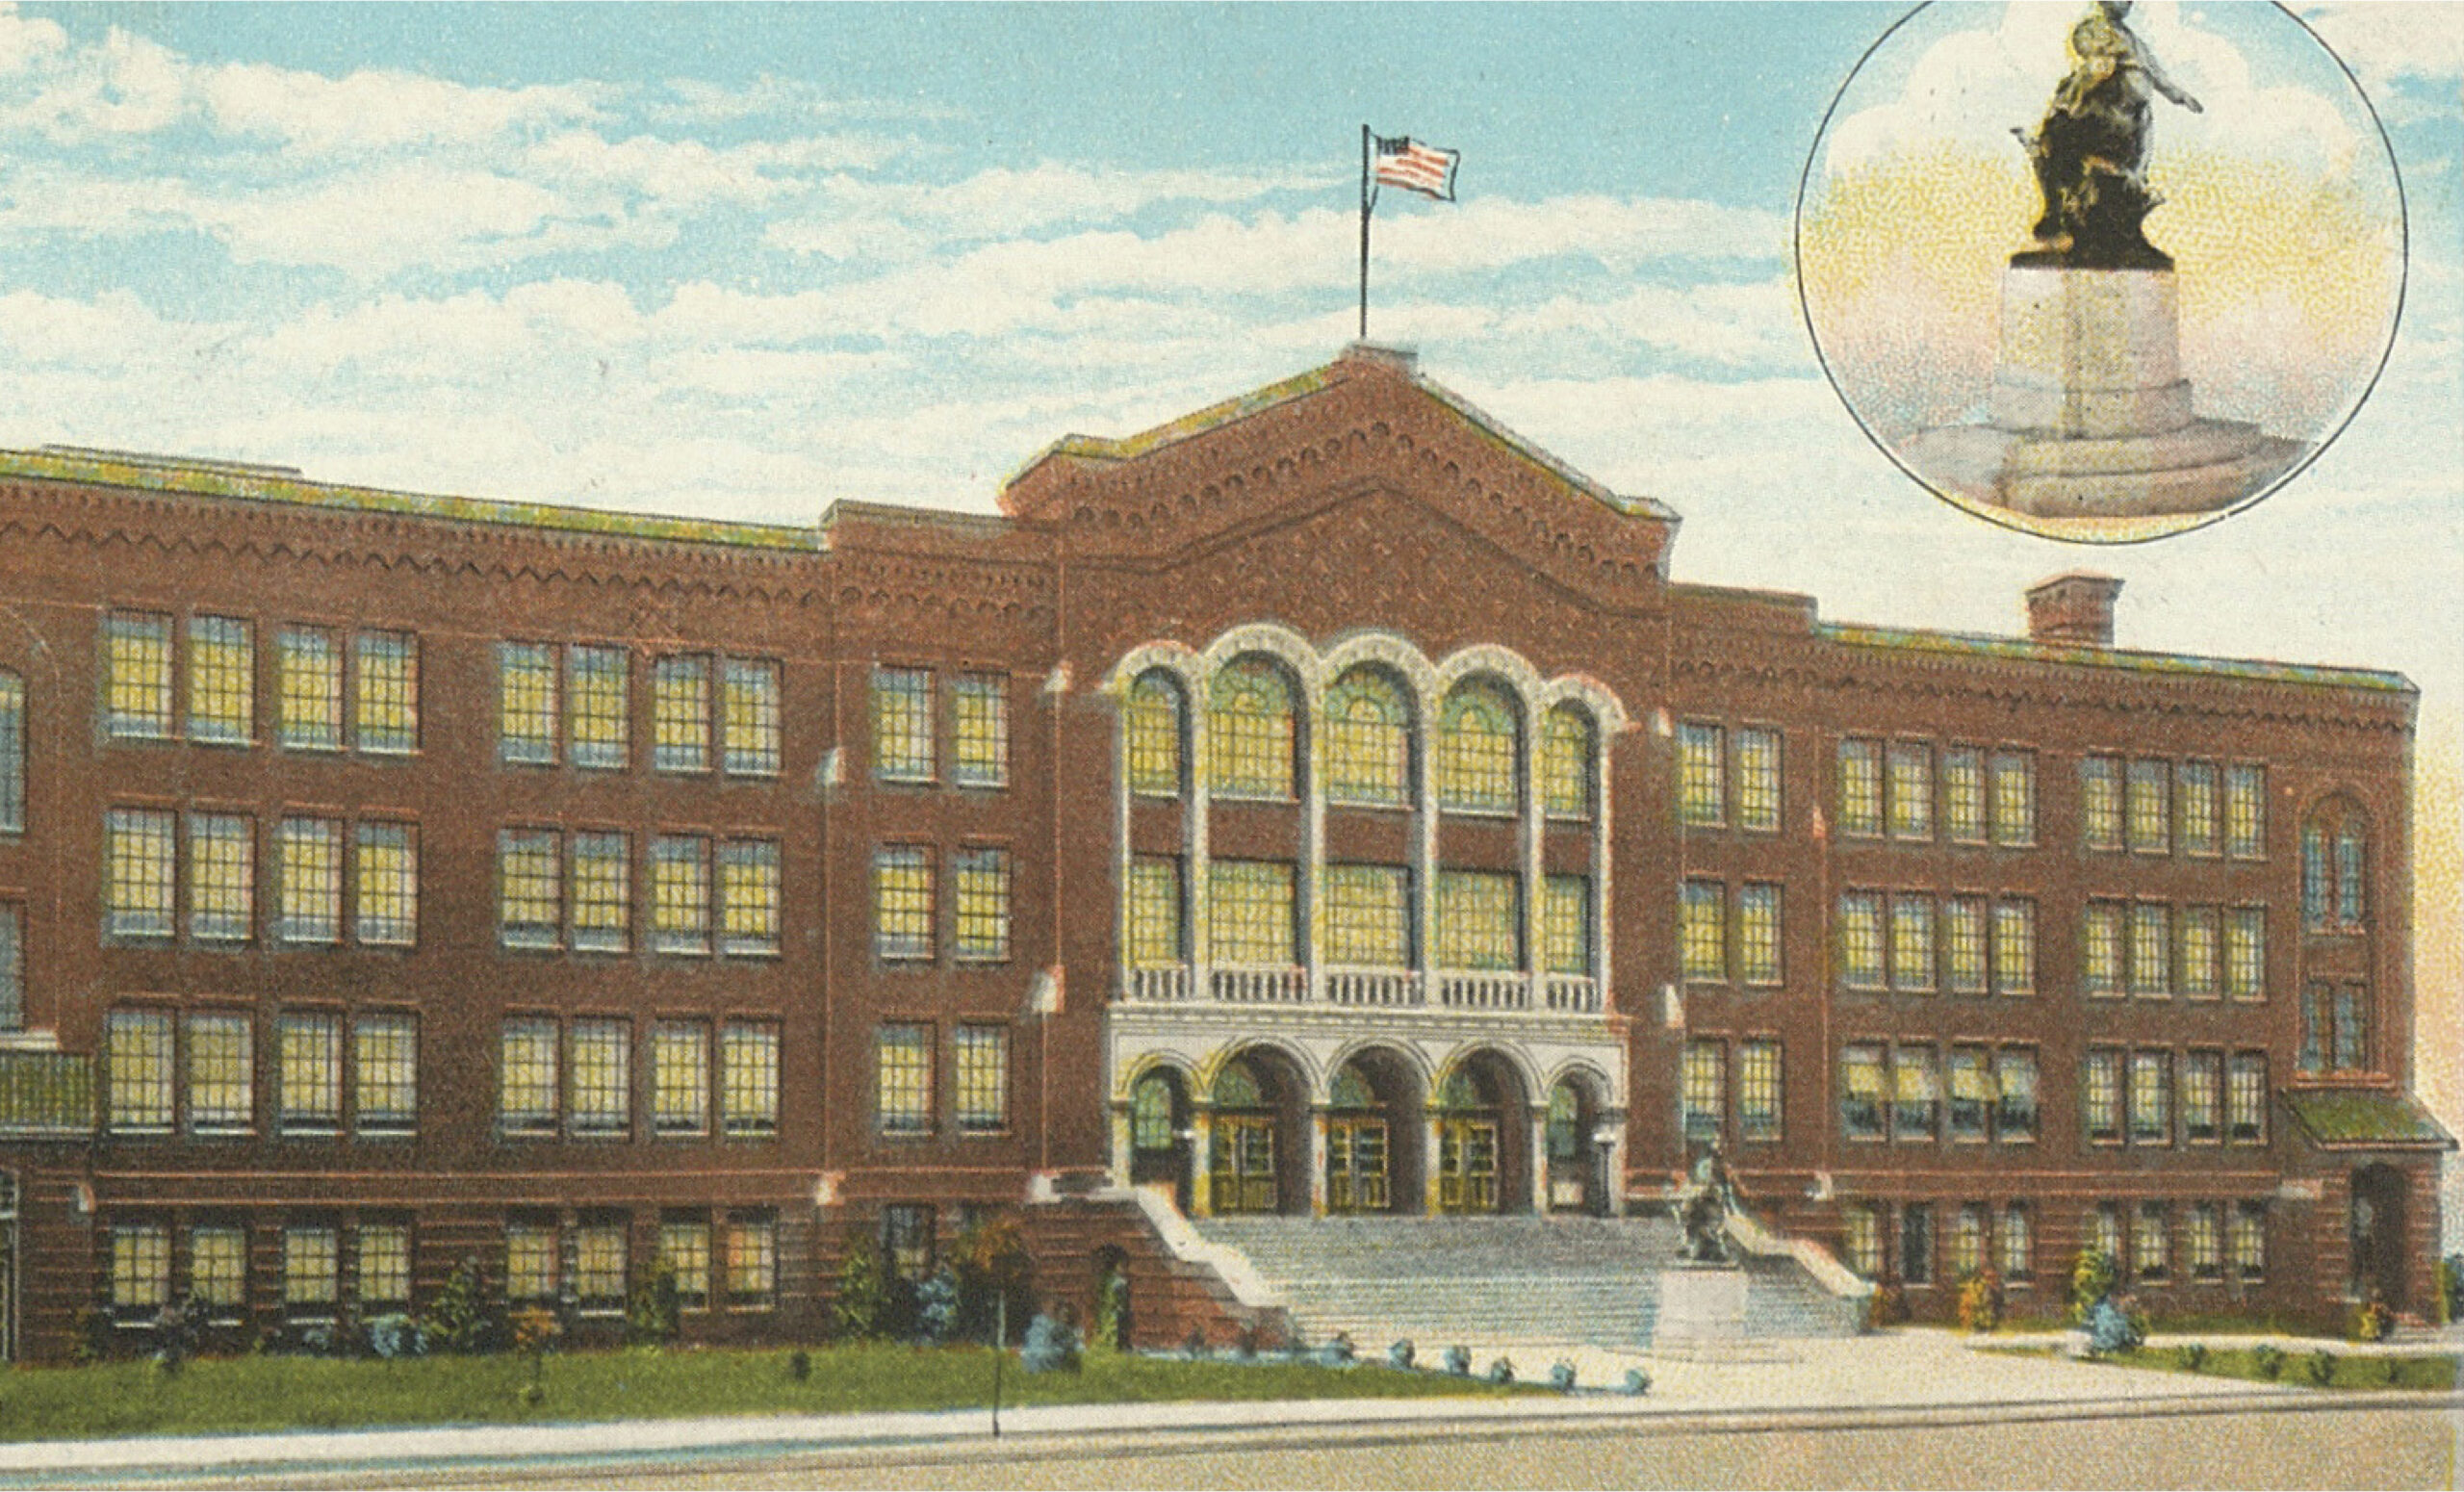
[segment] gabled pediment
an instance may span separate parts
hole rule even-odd
[[[1335,362],[1126,439],[1066,436],[1030,462],[1003,490],[1005,512],[1052,526],[1065,553],[1157,563],[1321,510],[1346,494],[1378,487],[1426,504],[1520,560],[1579,591],[1632,599],[1662,584],[1678,514],[1654,499],[1620,495],[1567,466],[1417,372],[1410,354],[1355,345]]]

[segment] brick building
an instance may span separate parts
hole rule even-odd
[[[2114,581],[2066,575],[2031,592],[2029,638],[1980,638],[1823,623],[1809,599],[1669,580],[1675,513],[1582,478],[1416,373],[1408,355],[1357,347],[1331,365],[1129,440],[1064,439],[1008,482],[997,519],[838,503],[811,529],[641,518],[322,486],[286,471],[53,448],[0,456],[0,1119],[9,1351],[49,1357],[193,1293],[233,1331],[353,1320],[424,1303],[466,1255],[591,1330],[656,1257],[677,1265],[694,1337],[812,1335],[848,1230],[873,1230],[911,1273],[972,1217],[1018,1214],[1048,1291],[1082,1296],[1097,1258],[1127,1260],[1141,1323],[1159,1335],[1223,1309],[1174,1214],[1470,1211],[1617,1213],[1664,1207],[1713,1145],[1759,1219],[1941,1312],[1959,1276],[1987,1265],[2051,1300],[2078,1248],[2101,1243],[2155,1304],[2338,1316],[2364,1296],[2426,1306],[2445,1135],[2411,1095],[2409,683],[2383,673],[2131,653],[2112,643]]]

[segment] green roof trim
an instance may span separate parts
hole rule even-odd
[[[1850,646],[1956,656],[2004,658],[2126,671],[2201,677],[2223,677],[2275,682],[2412,694],[2416,687],[2402,674],[2385,671],[2039,643],[2025,639],[1830,623],[1816,624],[1817,635]]]
[[[635,514],[549,503],[530,503],[429,495],[310,481],[286,469],[163,458],[127,453],[49,449],[38,450],[0,450],[0,477],[50,479],[152,491],[660,541],[801,552],[819,552],[826,546],[819,528]]]
[[[1326,388],[1333,382],[1334,365],[1319,368],[1219,402],[1130,436],[1116,438],[1070,433],[1038,452],[1002,482],[1005,489],[1048,458],[1057,455],[1111,462],[1124,461]]]
[[[2285,1102],[2302,1130],[2315,1144],[2327,1147],[2374,1147],[2389,1146],[2456,1148],[2456,1142],[2416,1098],[2407,1093],[2370,1090],[2307,1090],[2285,1092]]]
[[[1484,439],[1512,455],[1543,468],[1573,489],[1599,502],[1625,517],[1645,516],[1671,522],[1679,521],[1680,515],[1661,501],[1646,496],[1621,495],[1594,480],[1517,433],[1476,405],[1431,379],[1414,374],[1418,386],[1474,426]]]

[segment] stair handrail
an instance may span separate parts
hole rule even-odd
[[[1877,1286],[1841,1264],[1829,1248],[1815,1241],[1799,1237],[1784,1237],[1771,1232],[1743,1210],[1732,1210],[1725,1218],[1727,1235],[1747,1252],[1766,1257],[1792,1257],[1826,1292],[1842,1299],[1862,1300],[1872,1296]]]
[[[1205,1239],[1169,1199],[1145,1187],[1131,1187],[1123,1189],[1108,1188],[1100,1195],[1108,1200],[1125,1192],[1129,1200],[1138,1207],[1169,1251],[1184,1262],[1201,1264],[1213,1270],[1239,1305],[1254,1310],[1284,1309],[1287,1301],[1258,1273],[1244,1252]]]

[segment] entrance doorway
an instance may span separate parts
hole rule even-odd
[[[2351,1176],[2349,1212],[2350,1293],[2364,1300],[2375,1299],[2400,1312],[2406,1307],[2404,1256],[2406,1186],[2404,1173],[2392,1166],[2373,1165],[2359,1169]]]
[[[1178,1073],[1160,1068],[1140,1077],[1131,1091],[1131,1183],[1140,1186],[1170,1186],[1175,1207],[1185,1215],[1191,1210],[1192,1178],[1187,1136],[1190,1122],[1189,1097]]]
[[[1586,1212],[1595,1210],[1592,1193],[1597,1167],[1593,1154],[1592,1133],[1597,1118],[1586,1094],[1571,1080],[1561,1079],[1550,1091],[1544,1145],[1547,1167],[1547,1203],[1552,1212]]]
[[[1302,1093],[1296,1074],[1271,1052],[1254,1049],[1229,1059],[1215,1081],[1207,1166],[1210,1208],[1217,1214],[1275,1213],[1308,1209],[1307,1145],[1292,1150],[1289,1136],[1306,1131],[1297,1127],[1307,1111],[1293,1112]]]
[[[1337,1066],[1329,1084],[1326,1127],[1326,1209],[1338,1214],[1419,1211],[1424,1205],[1425,1134],[1424,1090],[1413,1064],[1392,1048],[1368,1046]]]
[[[1456,1068],[1441,1086],[1439,1136],[1439,1210],[1458,1214],[1486,1214],[1500,1211],[1500,1158],[1502,1113],[1494,1083],[1468,1063]]]

